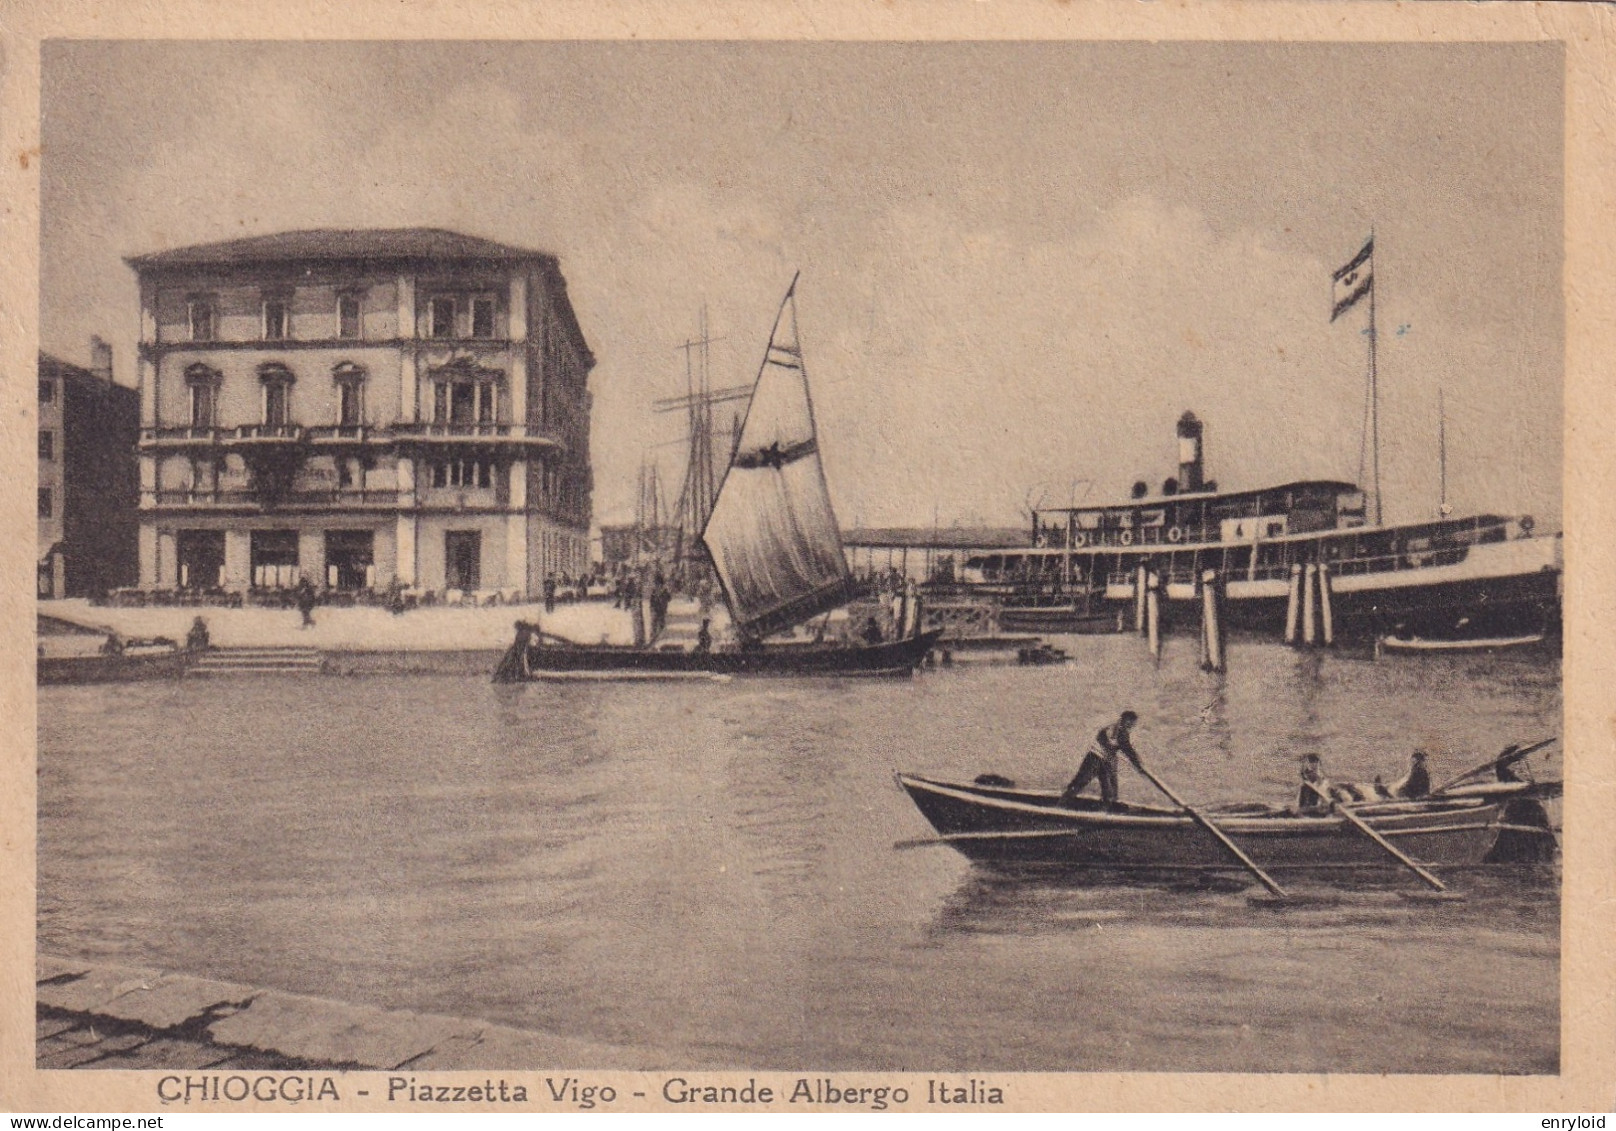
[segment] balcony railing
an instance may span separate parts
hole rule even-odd
[[[363,442],[374,439],[390,439],[386,430],[370,424],[348,424],[346,425],[331,425],[309,426],[304,429],[306,437],[313,442]]]
[[[304,430],[302,426],[294,424],[249,424],[238,426],[234,431],[233,439],[249,441],[296,442],[303,438]]]
[[[554,434],[546,430],[530,428],[525,424],[456,422],[403,422],[394,425],[392,431],[397,438],[419,442],[478,443],[501,442],[512,442],[524,445],[559,448],[563,446]]]
[[[221,430],[211,426],[169,426],[142,428],[140,438],[142,445],[183,446],[201,443],[206,444],[216,443],[220,438]]]
[[[378,489],[338,488],[294,491],[278,495],[274,501],[277,508],[304,506],[337,507],[399,506],[399,492],[395,489]],[[143,492],[149,506],[165,507],[224,508],[261,507],[264,501],[260,493],[250,489],[231,488],[216,490],[167,489]]]
[[[178,448],[202,445],[221,445],[307,442],[323,446],[350,444],[383,445],[406,441],[415,443],[482,444],[513,443],[529,447],[564,448],[554,432],[521,424],[495,423],[398,422],[390,425],[350,425],[248,424],[230,427],[166,426],[142,428],[141,445],[150,448]]]

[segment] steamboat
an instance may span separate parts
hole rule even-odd
[[[1222,586],[1228,624],[1277,636],[1295,621],[1299,598],[1331,619],[1336,637],[1456,640],[1554,635],[1559,628],[1562,535],[1536,531],[1532,516],[1487,514],[1384,526],[1370,520],[1364,490],[1346,481],[1306,480],[1246,491],[1223,491],[1203,476],[1203,423],[1188,411],[1178,420],[1179,472],[1154,493],[1138,482],[1126,503],[1033,510],[1030,541],[1023,547],[972,554],[961,561],[956,589],[999,604],[1001,616],[1028,618],[1028,626],[1059,632],[1063,623],[1112,631],[1133,625],[1148,586],[1157,588],[1167,620],[1195,621],[1201,585],[1210,573]]]

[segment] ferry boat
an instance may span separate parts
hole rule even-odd
[[[1369,521],[1365,492],[1349,481],[1299,480],[1257,490],[1223,491],[1202,476],[1202,423],[1189,411],[1179,420],[1180,472],[1153,495],[1142,482],[1125,503],[1034,510],[1028,546],[976,554],[961,562],[959,586],[1013,607],[1081,610],[1090,616],[1110,614],[1132,626],[1136,610],[1142,615],[1145,587],[1155,583],[1166,620],[1198,625],[1201,588],[1209,571],[1223,588],[1226,623],[1276,636],[1296,631],[1298,597],[1332,626],[1335,637],[1501,638],[1559,631],[1562,535],[1538,532],[1530,515],[1484,515],[1380,526]]]

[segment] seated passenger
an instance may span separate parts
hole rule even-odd
[[[1319,755],[1309,754],[1302,759],[1300,772],[1301,778],[1297,801],[1298,812],[1306,814],[1323,812],[1331,808],[1334,802],[1334,787],[1323,775]]]
[[[1425,797],[1430,793],[1431,785],[1429,774],[1426,765],[1426,753],[1422,750],[1415,750],[1411,757],[1410,767],[1407,773],[1390,787],[1393,796],[1404,799],[1417,799]]]

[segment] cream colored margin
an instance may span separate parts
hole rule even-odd
[[[32,671],[34,521],[31,515],[39,254],[39,43],[45,38],[575,38],[933,40],[994,39],[1412,41],[1562,41],[1566,59],[1566,292],[1565,684],[1567,789],[1562,979],[1562,1075],[1558,1077],[1416,1077],[1117,1074],[994,1074],[1023,1110],[1242,1110],[1611,1112],[1616,1101],[1616,804],[1616,569],[1616,328],[1616,10],[1594,4],[1345,2],[1231,3],[1049,0],[900,0],[633,2],[487,2],[458,6],[419,0],[291,0],[239,6],[193,0],[0,0],[0,209],[0,463],[0,502],[16,536],[0,541],[4,639],[0,713],[0,1112],[141,1112],[156,1108],[152,1073],[37,1071],[33,1068],[35,725]],[[592,1072],[598,1081],[655,1095],[661,1077]],[[367,1110],[364,1100],[338,1110]]]

